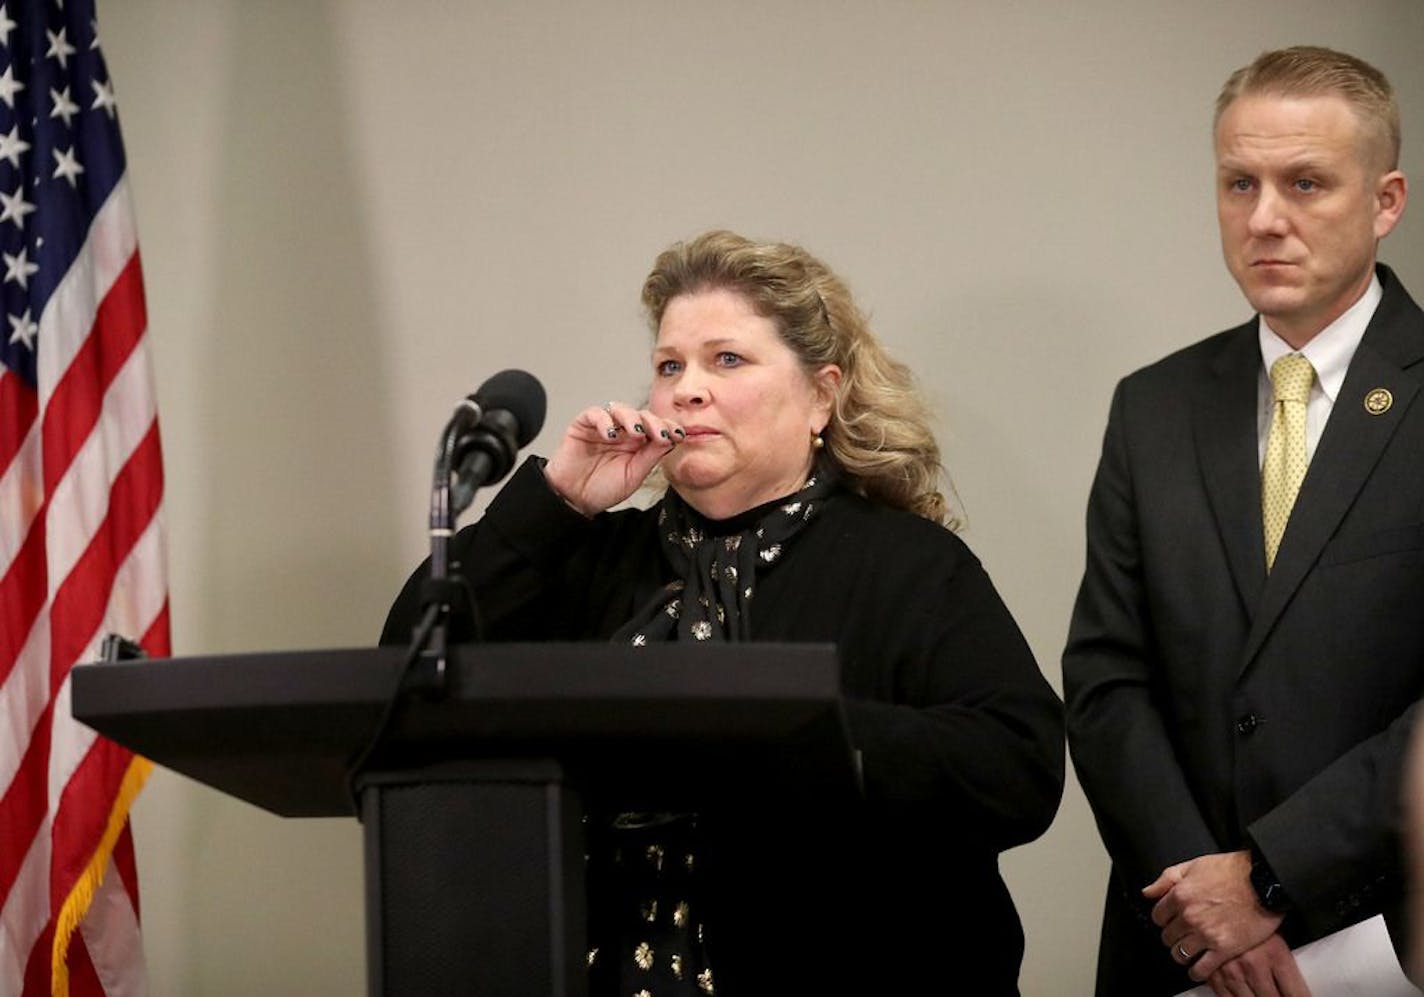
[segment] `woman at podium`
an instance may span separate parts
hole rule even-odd
[[[661,253],[641,292],[655,337],[647,400],[591,406],[576,416],[548,461],[531,457],[505,485],[480,521],[456,534],[449,555],[464,564],[483,620],[483,640],[593,640],[631,643],[744,641],[831,642],[837,646],[850,735],[860,763],[864,800],[848,811],[772,801],[699,814],[613,814],[589,819],[590,991],[601,995],[878,993],[1015,994],[1023,947],[1021,924],[996,864],[1001,851],[1033,839],[1047,829],[1061,798],[1064,759],[1062,707],[980,563],[960,539],[941,487],[940,453],[908,369],[887,355],[838,276],[801,248],[712,231]],[[391,608],[382,642],[404,644],[418,618],[421,568]],[[662,492],[648,508],[612,510],[646,486]]]

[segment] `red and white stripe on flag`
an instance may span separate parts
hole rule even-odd
[[[138,888],[126,814],[151,765],[71,718],[69,673],[75,663],[96,660],[101,637],[113,631],[136,639],[155,657],[170,654],[160,449],[139,255],[126,180],[120,180],[97,212],[74,262],[61,279],[38,318],[36,386],[0,367],[0,726],[0,994],[128,995],[146,992],[146,976],[139,936]]]
[[[156,656],[169,653],[164,541],[161,526],[162,475],[139,258],[113,87],[100,50],[92,0],[6,0],[0,7],[0,411],[0,996],[42,997],[46,994],[131,995],[147,990],[139,931],[138,888],[126,815],[151,766],[71,719],[69,674],[76,663],[94,659],[102,636],[112,631],[139,640]]]

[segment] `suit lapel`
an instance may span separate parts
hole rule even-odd
[[[1424,358],[1424,330],[1419,311],[1387,269],[1381,268],[1381,279],[1386,282],[1385,295],[1354,356],[1300,490],[1272,570],[1265,584],[1242,657],[1242,669],[1249,665],[1282,612],[1316,562],[1371,473],[1419,391],[1417,379],[1404,369]],[[1386,412],[1374,416],[1365,407],[1365,398],[1380,387],[1389,392],[1393,402]]]
[[[1257,431],[1258,380],[1261,363],[1255,321],[1232,331],[1211,366],[1212,376],[1201,385],[1193,408],[1194,434],[1203,479],[1236,589],[1249,615],[1257,603],[1265,577]]]

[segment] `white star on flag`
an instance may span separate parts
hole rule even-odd
[[[7,316],[12,332],[10,339],[11,343],[21,342],[26,348],[33,350],[34,346],[34,338],[38,331],[38,326],[32,321],[29,309],[26,309],[22,316]]]
[[[66,29],[62,28],[57,33],[46,30],[50,46],[46,54],[46,58],[55,58],[59,63],[62,69],[67,69],[67,57],[74,54],[78,51],[66,40]]]
[[[5,282],[17,282],[22,289],[28,289],[28,278],[39,270],[39,266],[29,261],[26,248],[22,248],[18,254],[0,253],[6,265]]]
[[[31,144],[19,137],[19,125],[15,124],[8,133],[0,136],[0,159],[7,159],[13,168],[20,169],[20,156],[31,148]]]
[[[13,108],[15,95],[21,90],[25,89],[25,85],[14,78],[13,66],[7,66],[3,74],[0,74],[0,97],[9,107]]]
[[[116,101],[111,82],[101,82],[97,80],[92,80],[91,85],[96,95],[90,109],[94,110],[103,109],[112,120],[116,112]]]
[[[71,126],[71,118],[81,110],[72,100],[69,93],[69,87],[65,86],[62,91],[57,91],[51,87],[50,96],[54,106],[50,114],[51,118],[57,117],[62,118],[67,128]]]
[[[84,168],[77,160],[75,151],[72,147],[62,152],[57,149],[52,150],[56,163],[56,168],[51,178],[56,179],[63,177],[68,180],[72,187],[77,188],[77,178],[79,174],[84,172]]]
[[[35,205],[25,200],[22,185],[10,194],[0,193],[0,222],[13,221],[16,226],[23,229],[25,216],[35,210]]]

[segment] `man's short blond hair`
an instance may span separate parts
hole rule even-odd
[[[1290,97],[1340,96],[1353,108],[1384,172],[1397,169],[1401,144],[1400,115],[1394,89],[1382,72],[1359,58],[1323,47],[1296,46],[1262,53],[1250,64],[1232,73],[1217,99],[1214,126],[1229,106],[1240,97],[1254,95]]]

